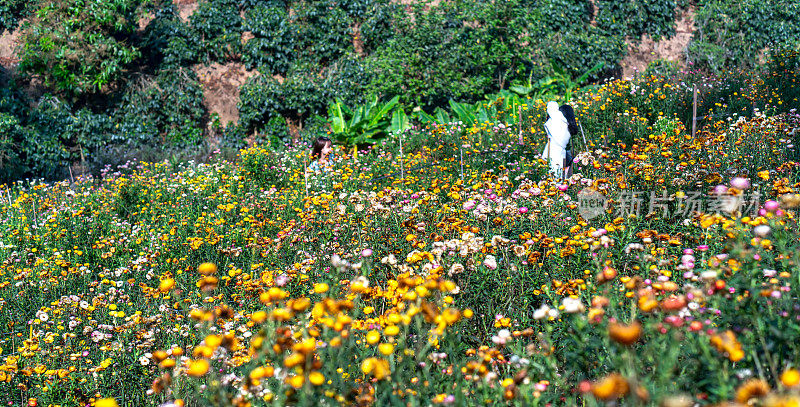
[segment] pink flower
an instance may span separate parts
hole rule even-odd
[[[721,184],[716,186],[712,189],[712,193],[716,195],[721,195],[727,193],[728,189],[727,186]]]
[[[749,179],[741,177],[735,177],[730,181],[731,186],[740,190],[745,190],[749,188],[751,184]]]
[[[526,207],[521,207],[520,206],[519,211],[520,214],[524,214],[528,212],[528,208]]]
[[[373,253],[372,249],[368,248],[366,248],[361,252],[361,256],[364,257],[368,257],[372,255]]]
[[[768,200],[764,205],[764,209],[765,209],[769,212],[775,212],[779,207],[779,203],[773,200]]]

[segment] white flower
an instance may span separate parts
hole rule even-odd
[[[753,229],[753,233],[757,236],[761,237],[765,237],[770,233],[771,229],[768,225],[758,225]]]
[[[497,335],[493,336],[492,337],[492,342],[499,345],[504,345],[511,337],[511,332],[507,329],[503,329],[499,331]]]
[[[716,280],[718,274],[717,271],[709,270],[701,273],[700,277],[701,279],[709,281]]]
[[[451,267],[448,273],[449,276],[451,276],[459,274],[463,272],[464,271],[464,267],[460,263],[456,263],[451,266]]]
[[[585,311],[585,308],[580,299],[572,297],[567,297],[562,300],[563,311],[568,314],[577,313]]]
[[[533,318],[536,320],[540,320],[546,318],[550,309],[549,305],[544,304],[543,305],[536,310],[535,310],[533,314]]]
[[[487,255],[483,263],[483,265],[492,270],[498,269],[497,268],[497,263],[496,258],[492,255]]]

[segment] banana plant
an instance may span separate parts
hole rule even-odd
[[[604,62],[599,62],[576,79],[574,81],[566,70],[554,62],[551,63],[554,75],[540,79],[533,84],[532,77],[529,77],[527,86],[521,85],[517,85],[509,87],[510,90],[520,95],[538,98],[559,93],[563,90],[565,97],[565,101],[570,100],[573,92],[579,87],[585,84],[590,76],[600,70],[604,66]]]
[[[427,125],[434,124],[438,124],[443,125],[448,124],[453,122],[453,120],[448,112],[438,106],[434,111],[433,115],[429,114],[418,108],[415,113],[416,119],[423,124]]]
[[[353,109],[348,107],[338,99],[328,107],[328,118],[334,138],[337,142],[350,145],[373,144],[382,138],[386,137],[391,129],[391,117],[389,113],[398,105],[399,95],[384,103],[380,103],[377,96],[373,96],[367,104]]]
[[[390,128],[390,133],[397,135],[397,134],[401,134],[411,128],[408,116],[406,114],[403,110],[398,108],[393,111],[392,118]]]

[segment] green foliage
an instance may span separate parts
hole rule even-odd
[[[281,74],[288,70],[294,49],[294,36],[293,24],[289,19],[287,11],[281,7],[257,7],[248,12],[244,29],[252,33],[253,37],[244,45],[242,58],[248,69],[258,68],[262,72]]]
[[[145,77],[130,85],[123,97],[115,113],[116,128],[109,141],[129,144],[174,145],[178,146],[198,144],[203,138],[203,122],[206,112],[203,102],[203,91],[195,73],[186,68],[172,71],[163,71],[153,78]]]
[[[695,18],[696,30],[693,39],[688,48],[689,59],[698,67],[717,72],[727,68],[738,67],[755,67],[765,48],[796,47],[800,44],[800,21],[797,17],[800,12],[800,3],[792,0],[771,0],[767,1],[745,0],[734,2],[719,0],[706,0],[699,3]]]
[[[176,69],[196,63],[199,59],[200,51],[203,46],[203,42],[198,33],[180,19],[173,3],[169,2],[154,10],[154,18],[145,29],[141,43],[144,55],[150,65],[157,69]]]
[[[534,12],[538,14],[536,20],[536,24],[541,24],[541,28],[551,31],[567,32],[581,29],[590,22],[592,14],[592,9],[591,2],[586,0],[548,0],[539,2]]]
[[[557,65],[553,64],[554,75],[543,78],[534,83],[529,82],[527,86],[512,86],[510,90],[521,95],[529,95],[537,98],[541,98],[547,95],[558,95],[563,94],[566,101],[570,100],[572,93],[579,87],[587,83],[589,77],[599,71],[603,68],[603,62],[599,62],[579,77],[573,80],[571,75],[568,74],[564,69]]]
[[[240,89],[239,111],[240,115],[239,122],[248,134],[254,130],[262,130],[273,118],[282,117],[300,123],[309,117],[323,112],[330,94],[328,89],[324,86],[323,79],[306,66],[294,66],[282,82],[276,79],[263,75],[252,78]]]
[[[637,42],[642,34],[649,34],[656,40],[662,37],[670,37],[675,34],[674,20],[677,4],[675,0],[597,0],[595,3],[599,9],[596,18],[597,25],[600,29],[608,32],[615,36],[627,36]]]
[[[382,46],[395,35],[394,28],[394,21],[405,17],[404,12],[399,4],[395,4],[390,2],[378,2],[370,0],[360,0],[364,3],[369,3],[364,9],[364,13],[358,14],[357,19],[360,23],[359,29],[363,43],[363,50],[366,54],[370,54]],[[351,0],[354,2],[359,0]]]
[[[71,120],[70,106],[54,97],[46,97],[41,100],[36,108],[30,112],[25,129],[17,134],[22,138],[18,144],[20,148],[20,156],[24,158],[24,168],[29,176],[52,179],[65,173],[67,161],[70,156],[67,146],[67,135],[60,131]]]
[[[25,172],[25,168],[23,159],[20,155],[20,142],[29,138],[25,133],[27,129],[22,128],[17,117],[6,113],[0,112],[0,184],[11,182],[22,177]]]
[[[309,63],[323,67],[333,62],[351,48],[349,19],[345,11],[332,1],[317,1],[305,3],[298,3],[291,15],[286,8],[278,6],[268,7],[257,7],[248,11],[244,25],[244,29],[252,33],[253,37],[245,44],[242,59],[249,68],[257,68],[264,73],[285,75],[292,65]]]
[[[20,19],[26,15],[30,8],[32,2],[25,0],[5,0],[0,3],[0,35],[6,30],[13,31],[16,27]]]
[[[389,40],[385,46],[375,51],[366,63],[374,75],[369,86],[373,92],[384,97],[401,96],[401,102],[407,106],[420,106],[427,108],[446,105],[448,99],[471,99],[492,87],[494,81],[491,73],[480,72],[492,68],[481,64],[481,57],[487,54],[487,41],[492,41],[485,32],[468,30],[451,23],[455,11],[437,8],[425,13],[419,5],[416,9],[414,25],[409,21],[398,22],[399,33]],[[484,45],[479,44],[483,38]]]
[[[96,93],[107,88],[121,78],[124,71],[140,54],[137,48],[126,41],[126,37],[132,33],[136,25],[135,12],[140,0],[107,0],[98,2],[86,0],[56,0],[43,3],[32,18],[23,25],[22,40],[24,44],[20,53],[20,69],[29,75],[36,75],[42,78],[45,85],[62,94],[73,97]]]
[[[589,78],[594,80],[612,75],[620,70],[620,63],[627,52],[623,37],[617,36],[609,36],[604,32],[593,26],[589,26],[583,31],[566,33],[559,38],[553,38],[554,44],[544,52],[558,66],[564,67],[566,74],[572,77],[577,77],[592,69],[598,63],[603,63],[603,69],[599,72],[590,75]]]
[[[407,119],[403,120],[404,113],[400,114],[395,111],[396,115],[391,113],[398,103],[400,96],[396,96],[387,102],[380,103],[376,95],[366,104],[351,109],[340,101],[330,104],[328,108],[328,118],[334,138],[337,142],[349,145],[373,144],[377,141],[387,136],[391,132],[400,132],[408,127]]]
[[[241,52],[242,19],[239,12],[238,2],[233,0],[204,0],[199,2],[197,10],[190,17],[190,26],[204,42],[200,52],[204,55],[204,60],[215,61],[223,61],[234,58],[238,58]]]

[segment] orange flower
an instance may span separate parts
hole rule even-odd
[[[591,391],[595,398],[604,401],[612,401],[627,394],[629,390],[629,386],[627,381],[622,376],[617,373],[612,373],[591,385]]]
[[[209,275],[216,274],[217,270],[217,266],[213,263],[206,262],[208,263],[203,263],[199,266],[198,267],[198,271],[200,274],[208,276]]]
[[[629,346],[638,341],[641,336],[642,329],[641,324],[638,320],[629,325],[622,325],[615,321],[609,323],[608,330],[611,339],[623,345]]]
[[[210,366],[208,361],[204,359],[200,359],[198,360],[193,360],[188,363],[187,374],[194,377],[200,377],[206,374],[209,370]]]
[[[171,278],[167,278],[165,279],[160,281],[159,286],[159,291],[163,292],[165,293],[170,291],[175,285],[175,280]]]
[[[763,397],[770,392],[770,387],[766,382],[760,379],[753,378],[740,385],[736,392],[736,400],[741,403],[747,404],[750,399]]]

